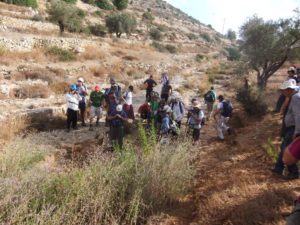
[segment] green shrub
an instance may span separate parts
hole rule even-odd
[[[5,2],[5,3],[18,5],[30,7],[35,8],[37,8],[38,5],[36,0],[0,0],[1,2]]]
[[[165,46],[166,50],[170,53],[174,54],[177,53],[177,50],[176,46],[168,44],[166,45]]]
[[[188,36],[187,37],[191,40],[196,40],[198,38],[197,35],[193,34],[195,33],[190,33],[186,35]]]
[[[200,36],[207,42],[211,42],[211,38],[209,34],[207,33],[201,33]]]
[[[154,28],[151,28],[149,34],[150,32],[150,37],[155,40],[159,41],[161,38],[161,33],[158,29]]]
[[[35,14],[31,19],[31,20],[36,21],[41,21],[41,22],[45,21],[45,20],[42,15],[38,14]]]
[[[228,53],[228,60],[232,61],[236,61],[240,60],[241,56],[241,55],[240,51],[236,48],[230,47],[232,48],[226,48],[226,49]]]
[[[143,13],[143,19],[147,20],[152,22],[155,18],[154,17],[151,13],[151,12],[148,11],[148,12]]]
[[[135,31],[137,23],[135,17],[132,15],[124,13],[120,14],[118,13],[116,14],[110,15],[110,16],[106,18],[106,27],[107,27],[109,32],[111,33],[115,33],[118,38],[120,38],[122,34],[122,33],[126,33],[128,35]]]
[[[94,15],[100,17],[102,17],[103,13],[99,10],[98,10],[94,12]]]
[[[113,10],[114,8],[112,4],[111,5],[110,1],[106,0],[95,0],[95,4],[100,8],[106,10]]]
[[[78,1],[76,0],[62,0],[64,1],[71,4],[74,4]]]
[[[57,56],[60,61],[71,61],[76,59],[75,54],[73,52],[59,48],[60,47],[52,46],[54,47],[50,47],[46,50],[46,54]]]
[[[166,52],[166,50],[165,46],[161,44],[158,42],[154,41],[151,45],[159,51],[162,52]]]
[[[73,5],[60,0],[55,0],[53,1],[52,1],[49,8],[48,9],[49,18],[48,18],[51,22],[56,23],[59,27],[61,33],[63,33],[66,29],[70,31],[71,32],[81,32],[82,30],[82,21],[85,16],[85,12]]]
[[[107,31],[106,27],[100,24],[96,24],[94,25],[90,25],[89,28],[90,33],[96,36],[104,37],[105,36]]]
[[[259,117],[264,116],[267,112],[268,108],[265,97],[263,92],[253,88],[245,89],[247,88],[241,88],[237,90],[237,94],[236,95],[237,99],[242,105],[246,113],[250,116],[254,116]]]
[[[113,3],[115,7],[119,10],[122,10],[127,8],[128,4],[128,0],[113,0]]]
[[[195,57],[195,60],[198,62],[200,62],[204,60],[205,58],[206,57],[201,54],[197,54]]]
[[[159,30],[162,32],[164,32],[168,31],[169,28],[167,26],[163,25],[158,25],[157,28]]]

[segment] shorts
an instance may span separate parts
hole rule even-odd
[[[300,159],[300,138],[298,138],[292,142],[288,147],[289,151],[296,159]]]
[[[79,104],[79,109],[81,110],[85,110],[86,108],[86,102],[84,101],[80,101]]]
[[[91,106],[90,111],[90,117],[92,118],[97,117],[101,117],[102,115],[102,108],[101,107],[97,107]]]

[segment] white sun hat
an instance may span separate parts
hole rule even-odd
[[[84,79],[81,77],[77,79],[79,80],[78,81],[82,82],[83,83],[84,83]]]
[[[290,79],[286,81],[281,85],[279,89],[281,90],[292,89],[297,89],[298,87],[296,84],[295,80],[291,79]]]
[[[121,112],[123,108],[124,107],[120,104],[116,106],[116,110],[117,112]]]

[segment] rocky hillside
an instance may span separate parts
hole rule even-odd
[[[96,36],[86,32],[60,34],[57,25],[49,22],[46,8],[47,2],[43,0],[39,0],[38,9],[0,3],[0,93],[2,110],[0,116],[2,120],[12,113],[17,114],[21,112],[27,114],[33,114],[46,112],[51,115],[62,112],[65,107],[63,96],[69,84],[75,82],[78,76],[84,77],[90,89],[96,82],[105,87],[108,76],[114,76],[123,87],[133,83],[137,88],[149,72],[158,77],[161,72],[166,71],[173,75],[198,75],[205,74],[206,70],[226,60],[226,53],[224,49],[231,44],[218,33],[165,2],[160,0],[154,0],[144,1],[140,0],[132,1],[124,11],[133,15],[137,21],[137,29],[130,36],[122,35],[120,39],[107,33],[100,36]],[[112,14],[116,11],[106,11],[78,0],[76,6],[85,12],[84,26],[100,25],[105,26],[105,17]],[[156,40],[150,35],[151,29],[159,30],[160,38]],[[146,11],[154,19],[150,22],[144,19]]]

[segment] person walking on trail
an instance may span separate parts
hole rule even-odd
[[[202,127],[202,122],[204,118],[204,114],[202,109],[201,111],[201,106],[199,102],[195,99],[192,99],[192,106],[188,113],[188,119],[187,124],[188,122],[188,128],[192,130],[192,134],[193,142],[196,143],[199,141],[200,137],[200,131]]]
[[[173,112],[175,118],[174,118],[176,123],[177,123],[178,128],[182,127],[181,126],[181,122],[185,114],[185,108],[183,103],[180,98],[181,97],[175,97],[171,102],[170,106]]]
[[[219,103],[218,103],[217,107],[214,112],[213,115],[214,120],[217,122],[217,128],[218,138],[219,136],[220,140],[224,140],[224,131],[227,131],[230,136],[231,132],[231,128],[227,125],[230,118],[232,114],[233,108],[231,101],[225,100],[223,95],[219,95],[218,98]],[[218,119],[217,117],[218,115]]]
[[[284,152],[283,159],[284,163],[288,166],[295,165],[299,160],[300,162],[300,138],[296,138],[285,150]],[[287,225],[299,225],[300,223],[300,196],[299,196],[295,203],[294,209],[291,214],[287,219]]]
[[[168,81],[169,83],[169,78],[167,73],[165,71],[163,74],[162,72],[161,79],[161,84],[164,86]]]
[[[119,104],[122,96],[121,88],[116,82],[114,78],[110,78],[110,82],[111,86],[110,88],[106,89],[105,94],[105,98],[106,102],[108,105],[116,103]]]
[[[154,80],[153,77],[153,75],[148,76],[150,77],[143,83],[146,85],[146,101],[150,102],[151,98],[151,93],[153,92],[153,88],[158,85],[157,84]]]
[[[110,112],[107,118],[109,122],[110,128],[110,136],[113,146],[114,147],[118,148],[122,148],[123,147],[124,129],[124,124],[128,119],[127,115],[123,110],[123,106],[120,104],[119,104]]]
[[[132,85],[131,84],[128,88],[128,90],[123,94],[123,98],[125,102],[123,106],[124,111],[127,113],[128,117],[128,118],[133,120],[135,119],[133,107],[132,102],[133,97],[133,93],[134,89]]]
[[[289,99],[288,107],[285,113],[284,113],[282,133],[283,139],[280,148],[281,150],[279,154],[275,165],[271,172],[277,174],[282,175],[285,167],[282,157],[286,148],[296,137],[300,136],[300,93],[296,91],[297,87],[292,80],[288,80],[281,85],[280,89],[285,97]],[[288,171],[288,175],[283,178],[288,179],[299,179],[299,173],[297,165],[294,164],[287,167]]]
[[[77,91],[77,87],[76,84],[74,84],[70,86],[70,91],[67,95],[66,93],[67,109],[67,132],[70,132],[71,125],[74,130],[78,129],[77,126],[77,115],[79,108],[79,104],[82,99],[82,98]]]
[[[96,126],[99,126],[99,121],[102,115],[102,104],[104,100],[104,94],[100,91],[100,87],[101,86],[97,85],[95,86],[95,90],[91,92],[90,97],[90,105],[91,103],[90,112],[90,130],[94,130],[93,129],[92,123],[94,118],[96,117]]]
[[[77,91],[81,97],[82,98],[80,102],[79,103],[80,114],[81,118],[82,126],[86,126],[85,120],[86,106],[86,96],[88,95],[87,90],[87,89],[84,83],[84,79],[80,77],[77,82]]]
[[[172,87],[169,82],[168,80],[162,87],[161,94],[161,99],[164,99],[166,103],[167,102],[168,102],[169,97],[172,93]]]
[[[214,87],[210,87],[212,88],[204,95],[204,99],[205,103],[207,106],[207,120],[209,120],[211,116],[213,109],[214,104],[216,100],[216,94],[214,90]]]
[[[281,112],[282,114],[285,110],[285,109],[287,106],[289,99],[288,99],[282,94],[281,94],[278,99],[276,105],[275,109],[274,111],[278,113]],[[292,80],[290,81],[295,82],[295,85],[300,82],[299,81],[298,77],[296,73],[296,68],[294,68],[293,66],[289,68],[287,72],[288,76],[287,75],[287,80]]]

